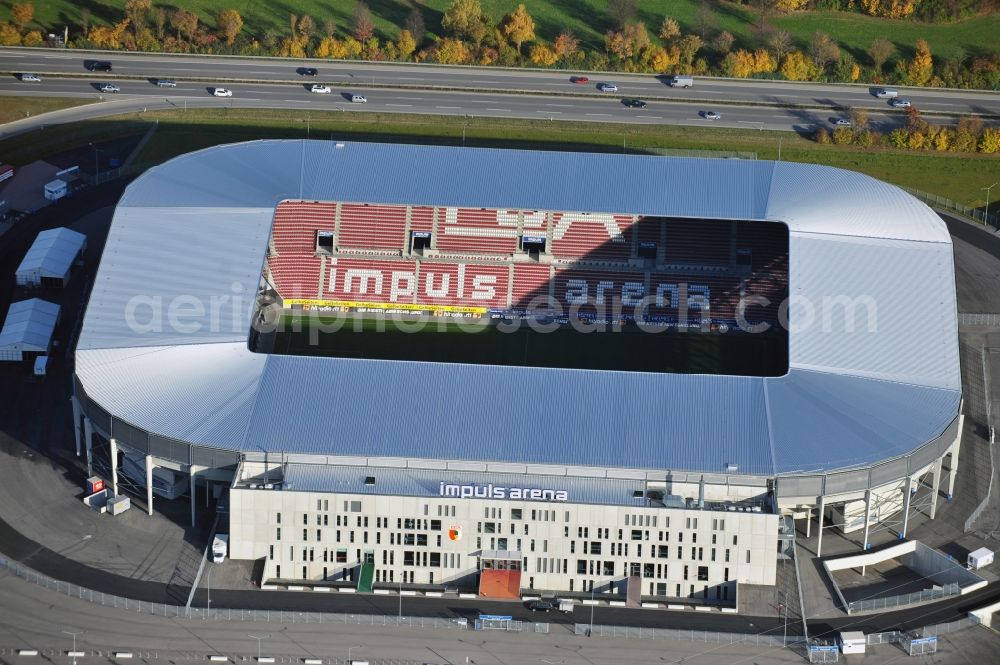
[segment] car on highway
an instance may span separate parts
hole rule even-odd
[[[120,88],[118,85],[110,83],[105,83],[99,86],[99,91],[106,93],[116,93],[120,92]]]
[[[527,608],[533,612],[549,612],[558,608],[555,603],[547,600],[532,600],[527,603]]]
[[[618,88],[616,84],[603,82],[598,84],[597,89],[602,92],[617,92]]]
[[[717,112],[713,111],[702,111],[699,113],[702,118],[709,120],[717,120],[721,119],[721,115]]]
[[[219,87],[213,89],[213,95],[217,97],[232,97],[233,95],[232,91],[228,89]]]
[[[41,78],[38,75],[30,73],[22,73],[19,77],[22,82],[41,82]]]
[[[358,94],[352,94],[350,101],[353,103],[367,103],[367,99],[365,96]]]
[[[89,71],[103,71],[108,72],[112,71],[112,63],[109,61],[86,61],[85,66]]]
[[[647,104],[645,101],[638,99],[623,99],[622,102],[626,107],[631,108],[643,109],[647,108]]]
[[[577,84],[588,84],[590,79],[586,76],[571,76],[570,79],[571,82]]]
[[[311,92],[315,93],[324,94],[331,94],[331,89],[329,86],[321,84],[313,84],[310,88]]]
[[[897,108],[907,108],[911,106],[911,102],[907,99],[901,98],[892,99],[889,103],[892,107]]]
[[[167,79],[157,79],[154,84],[159,87],[176,87],[177,83],[173,80]]]
[[[297,71],[300,75],[305,76],[318,76],[318,69],[311,67],[300,67]]]
[[[844,118],[838,118],[833,121],[834,125],[841,127],[851,127],[853,123],[849,120]]]

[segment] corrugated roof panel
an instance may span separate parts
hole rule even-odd
[[[863,174],[836,168],[777,161],[774,168],[770,196],[766,212],[767,218],[785,221],[792,230],[805,233],[817,233],[865,237],[904,239],[951,244],[950,236],[943,221],[928,207],[901,189]]]
[[[746,473],[770,473],[771,461],[761,381],[755,378],[562,370],[385,361],[344,360],[271,356],[262,379],[258,402],[248,434],[247,449],[284,450],[332,454],[482,460],[638,468],[670,468],[680,470],[722,470],[726,463],[738,463]],[[727,404],[727,413],[720,413],[719,404]]]
[[[243,343],[80,351],[76,355],[76,373],[84,385],[88,396],[116,416],[146,430],[189,442],[236,450],[242,447],[266,356],[249,353]]]
[[[137,208],[119,207],[116,211],[90,297],[78,346],[82,349],[193,344],[246,340],[273,216],[273,209],[247,209]]]
[[[868,464],[908,453],[942,433],[957,414],[961,396],[957,391],[885,382],[871,379],[797,370],[792,370],[787,377],[766,379],[769,399],[778,473],[825,470]]]
[[[952,248],[950,244],[928,243],[796,233],[790,237],[790,318],[790,366],[958,390],[961,386],[958,355],[957,312]]]

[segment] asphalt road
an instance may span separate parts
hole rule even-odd
[[[693,89],[673,89],[653,75],[592,76],[585,86],[570,82],[570,72],[553,72],[330,61],[314,62],[264,58],[258,59],[130,54],[100,55],[114,62],[114,74],[90,73],[85,68],[87,53],[47,50],[1,49],[0,58],[0,94],[84,97],[105,101],[116,98],[116,106],[96,106],[76,112],[78,119],[127,111],[192,106],[291,108],[306,110],[338,110],[647,124],[658,124],[805,131],[833,124],[847,106],[869,107],[873,127],[884,132],[902,124],[904,114],[872,96],[867,87],[760,81],[733,81],[698,79]],[[934,113],[976,113],[1000,116],[1000,97],[997,93],[914,89],[903,92],[934,122],[951,125],[957,116],[935,116]],[[101,83],[114,80],[122,92],[102,95],[98,88]],[[596,83],[610,80],[619,86],[619,93],[600,93]],[[622,100],[641,97],[649,103],[646,109],[627,108]],[[320,69],[317,77],[300,76],[296,69],[307,63]],[[33,72],[43,77],[40,83],[21,82],[16,73]],[[211,91],[217,86],[233,90],[233,98],[214,98]],[[332,94],[310,93],[311,83],[329,84]],[[160,88],[153,84],[157,78],[177,80],[177,88]],[[699,115],[708,109],[721,113],[721,120],[709,121]],[[351,93],[366,95],[367,104],[351,104]],[[775,107],[794,103],[798,108]]]
[[[377,86],[381,85],[458,88],[471,90],[528,91],[552,94],[600,94],[595,87],[601,81],[617,83],[621,95],[629,97],[663,97],[678,101],[700,99],[730,103],[815,105],[829,107],[866,106],[885,109],[885,101],[874,98],[868,85],[802,84],[778,81],[697,79],[694,87],[685,90],[670,88],[663,79],[655,76],[617,73],[599,74],[585,73],[591,79],[585,86],[571,82],[570,76],[585,72],[439,66],[390,63],[365,63],[322,60],[188,56],[126,53],[95,54],[77,51],[26,49],[1,49],[0,54],[0,71],[17,72],[86,74],[85,59],[112,60],[115,75],[169,78],[272,81],[306,79],[297,73],[297,68],[307,66],[319,68],[319,76],[308,80],[340,86]],[[970,113],[1000,115],[1000,93],[979,91],[957,91],[914,88],[901,90],[901,95],[909,98],[925,112]]]

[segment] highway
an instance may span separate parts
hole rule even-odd
[[[867,87],[778,82],[698,79],[692,89],[673,89],[654,75],[591,75],[585,86],[569,81],[573,72],[496,69],[331,61],[310,61],[121,53],[96,55],[75,51],[0,49],[0,94],[86,97],[107,101],[116,97],[116,106],[102,109],[95,106],[78,114],[78,119],[141,109],[200,106],[337,110],[624,123],[705,126],[777,130],[810,131],[819,126],[829,126],[850,106],[870,108],[873,127],[883,132],[903,123],[903,112],[872,96]],[[902,91],[930,120],[950,125],[958,113],[976,113],[1000,117],[1000,95],[991,92],[926,90]],[[114,63],[113,75],[87,72],[85,61],[100,57]],[[98,86],[112,80],[121,87],[121,93],[101,95]],[[626,108],[622,99],[641,98],[649,103],[646,109]],[[619,86],[618,93],[600,93],[595,86],[605,80]],[[300,76],[296,70],[305,64],[319,68],[318,77]],[[333,94],[318,94],[308,91],[313,82],[330,85]],[[213,98],[212,91],[217,85],[233,90],[232,98]],[[15,74],[25,72],[40,74],[41,83],[22,82]],[[153,84],[158,77],[176,80],[177,88],[160,88]],[[698,115],[707,109],[719,112],[722,119],[711,122]],[[351,104],[351,93],[365,94],[368,104]]]

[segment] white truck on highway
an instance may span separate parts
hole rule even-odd
[[[694,85],[694,80],[692,76],[684,75],[674,75],[669,81],[669,85],[672,87],[679,87],[688,88]]]
[[[228,546],[229,538],[228,534],[217,534],[213,540],[212,549],[212,559],[213,563],[222,563],[228,554]]]

